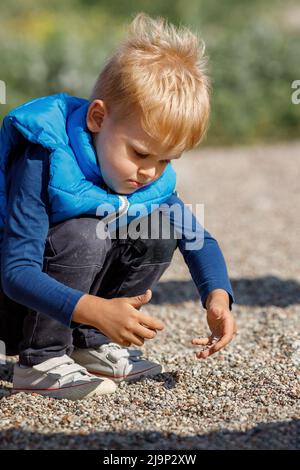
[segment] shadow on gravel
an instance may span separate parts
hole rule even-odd
[[[292,450],[299,449],[299,439],[297,440],[300,431],[299,420],[267,423],[261,423],[245,432],[224,430],[200,435],[181,436],[175,433],[166,433],[154,431],[96,432],[85,434],[67,434],[63,432],[52,434],[33,433],[24,430],[20,427],[10,429],[0,432],[0,449],[54,449],[113,450],[117,449],[126,450],[135,450],[139,449],[152,450],[184,450],[209,449],[213,450],[234,449],[259,449],[266,450],[287,449]]]
[[[250,306],[276,306],[284,308],[290,305],[300,304],[300,284],[296,281],[292,279],[284,280],[274,276],[266,276],[261,278],[249,279],[236,279],[231,281],[236,300],[236,304]],[[153,295],[150,303],[155,305],[167,303],[175,304],[187,301],[195,301],[199,300],[199,294],[192,280],[188,281],[167,281],[158,283],[153,289]]]

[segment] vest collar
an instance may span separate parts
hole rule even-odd
[[[89,130],[86,123],[86,118],[89,102],[86,103],[74,110],[69,116],[67,120],[67,132],[70,142],[70,143],[78,164],[86,179],[97,185],[102,186],[105,184],[101,174],[96,152],[92,140],[92,135]]]

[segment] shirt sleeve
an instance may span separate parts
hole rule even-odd
[[[202,226],[186,204],[179,198],[176,191],[161,207],[162,211],[169,216],[171,224],[174,226],[175,233],[178,240],[178,247],[189,269],[191,276],[200,295],[202,305],[205,308],[207,298],[210,292],[215,289],[224,289],[229,294],[229,308],[232,309],[232,305],[235,300],[233,290],[230,282],[224,257],[218,243],[206,229]],[[172,210],[169,209],[173,206]]]
[[[67,326],[71,326],[72,313],[77,302],[84,292],[71,288],[57,281],[46,273],[42,272],[43,268],[43,260],[46,240],[49,228],[49,209],[48,192],[49,170],[49,152],[40,145],[29,144],[21,155],[15,158],[7,175],[7,188],[8,196],[6,221],[3,233],[1,260],[1,278],[2,288],[5,294],[16,302],[47,315]]]

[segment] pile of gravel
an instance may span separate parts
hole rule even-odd
[[[238,335],[228,347],[206,360],[196,360],[194,353],[197,349],[189,343],[196,336],[204,336],[208,331],[204,311],[200,306],[198,295],[179,251],[175,253],[172,264],[153,291],[153,299],[143,310],[162,319],[167,327],[152,341],[148,341],[143,348],[144,356],[163,363],[165,372],[155,377],[128,384],[122,382],[115,394],[76,402],[46,398],[35,394],[19,394],[10,396],[13,363],[18,359],[10,357],[5,365],[0,366],[0,448],[13,449],[292,449],[299,448],[300,397],[299,380],[300,351],[299,326],[300,302],[299,237],[299,217],[300,207],[299,178],[296,171],[300,162],[300,145],[295,144],[287,146],[242,148],[231,150],[212,149],[186,155],[175,164],[178,177],[178,190],[185,203],[205,203],[205,227],[218,239],[227,262],[236,297],[234,309],[238,327]]]

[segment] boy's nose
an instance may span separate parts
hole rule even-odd
[[[155,168],[151,168],[153,169],[144,170],[140,170],[138,174],[138,179],[142,184],[146,184],[152,181],[155,177],[156,172]]]

